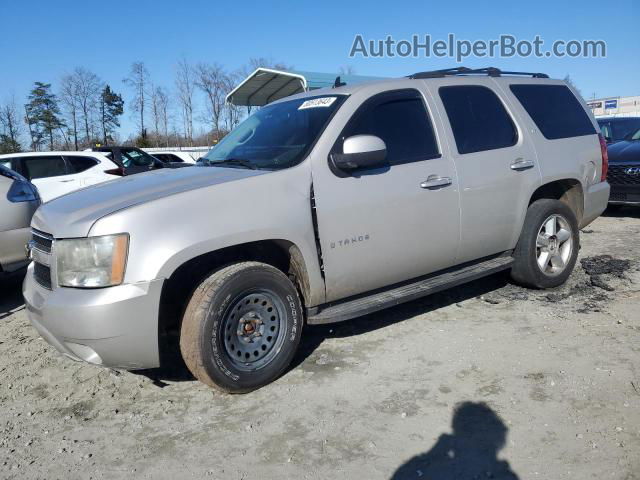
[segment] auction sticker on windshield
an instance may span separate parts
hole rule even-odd
[[[317,98],[305,101],[299,106],[298,110],[320,107],[328,107],[332,105],[336,99],[336,97],[320,97],[322,98]]]

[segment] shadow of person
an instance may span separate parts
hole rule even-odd
[[[518,480],[518,476],[512,471],[507,461],[497,459],[497,454],[504,447],[508,429],[495,412],[484,403],[464,402],[456,406],[452,422],[453,434],[442,434],[432,448],[427,452],[414,457],[398,468],[390,480],[407,480],[411,479],[434,480],[466,480],[479,479]]]

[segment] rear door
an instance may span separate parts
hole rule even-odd
[[[68,171],[78,177],[79,185],[83,187],[106,181],[109,177],[99,168],[100,163],[96,158],[88,156],[69,155],[64,157],[67,163]]]
[[[443,112],[451,145],[452,158],[455,163],[460,185],[461,235],[460,247],[456,262],[462,263],[513,249],[518,240],[531,192],[540,184],[540,174],[535,150],[529,137],[523,130],[511,104],[503,97],[498,96],[498,90],[491,79],[477,79],[478,84],[471,84],[460,79],[428,81]]]
[[[69,173],[66,162],[62,156],[58,155],[47,155],[39,156],[36,155],[27,157],[18,157],[17,159],[20,163],[20,172],[37,187],[43,202],[47,201],[75,190],[81,187],[79,180],[75,175]]]
[[[459,211],[456,173],[450,158],[442,154],[428,100],[419,89],[406,89],[387,91],[368,97],[351,116],[342,115],[334,124],[337,135],[331,151],[341,153],[344,140],[351,136],[365,134],[378,136],[385,142],[390,168],[357,171],[350,175],[340,175],[330,169],[325,153],[313,159],[313,183],[320,244],[325,273],[327,300],[331,301],[397,283],[451,266],[454,261],[459,241]],[[432,188],[424,183],[435,178],[440,178],[441,187]]]

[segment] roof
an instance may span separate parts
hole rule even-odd
[[[0,158],[15,158],[20,157],[41,156],[92,156],[101,159],[106,158],[102,152],[96,152],[88,150],[83,151],[35,151],[14,153],[8,154],[4,154],[0,155]]]
[[[237,106],[262,106],[274,101],[294,94],[316,89],[332,87],[336,82],[338,76],[341,82],[348,84],[355,84],[376,81],[384,78],[378,77],[354,75],[344,75],[327,73],[283,70],[278,70],[260,67],[253,72],[229,93],[226,98],[227,102]]]

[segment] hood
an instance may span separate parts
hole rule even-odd
[[[87,235],[92,225],[101,218],[114,212],[169,196],[196,189],[211,187],[219,184],[268,173],[267,171],[232,168],[208,167],[193,167],[176,169],[159,169],[154,171],[128,176],[73,192],[55,199],[42,205],[37,211],[32,220],[32,227],[50,234],[57,238],[82,237]]]
[[[640,163],[640,141],[636,140],[632,141],[627,141],[625,140],[609,145],[607,150],[610,163]]]

